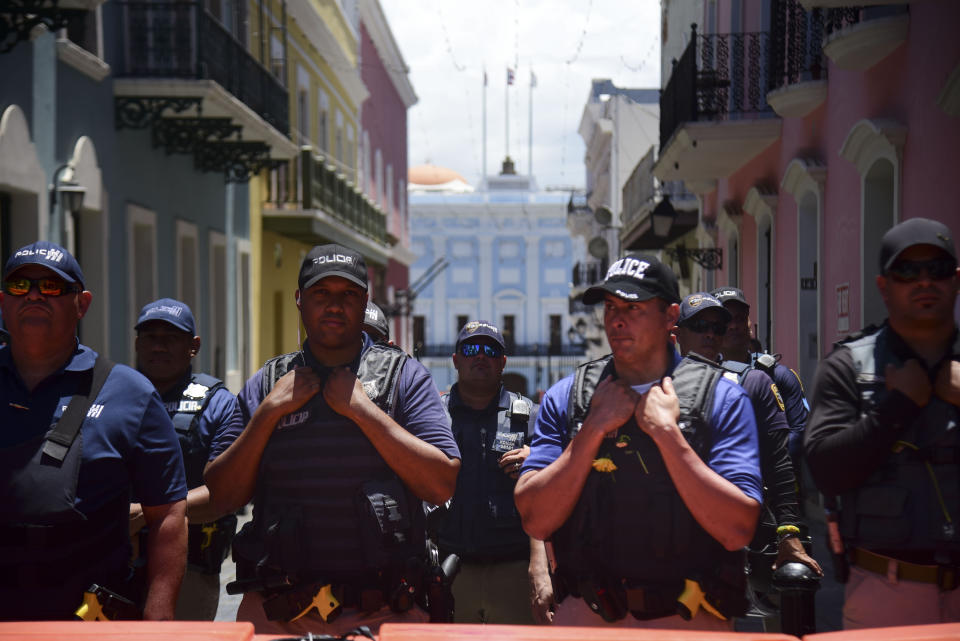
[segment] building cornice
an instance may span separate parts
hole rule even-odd
[[[409,67],[407,66],[378,0],[361,0],[359,6],[361,22],[366,28],[386,70],[404,105],[408,109],[418,102],[418,98],[409,79]]]

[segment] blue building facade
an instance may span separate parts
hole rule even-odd
[[[415,353],[431,371],[440,390],[448,389],[457,378],[451,359],[458,331],[467,321],[487,319],[499,325],[507,343],[506,386],[531,396],[569,373],[582,358],[582,345],[572,341],[569,319],[569,295],[574,249],[566,224],[569,193],[539,191],[534,180],[528,176],[504,175],[487,177],[476,191],[462,185],[450,189],[410,183],[411,249],[419,258],[411,267],[411,283],[416,283],[424,274],[437,273],[433,280],[425,281],[412,304]]]
[[[251,205],[247,180],[279,159],[293,157],[298,149],[289,139],[287,96],[283,83],[249,53],[240,16],[212,11],[206,2],[162,3],[81,0],[62,10],[56,2],[41,9],[43,26],[9,35],[0,43],[0,197],[0,258],[3,262],[15,248],[42,238],[62,243],[78,257],[95,300],[81,327],[81,340],[115,361],[134,364],[133,329],[140,306],[163,295],[178,298],[192,306],[204,344],[194,366],[226,379],[235,390],[245,375],[243,345],[249,343],[250,239]],[[16,17],[0,8],[0,21],[16,26]],[[83,194],[73,204],[68,192]],[[237,9],[245,3],[226,3]]]

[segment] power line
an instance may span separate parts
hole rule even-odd
[[[448,55],[455,69],[459,72],[465,71],[465,67],[458,63],[454,54],[452,45],[447,28],[446,27],[442,8],[443,0],[438,3],[438,13],[441,29],[444,39]]]
[[[588,29],[591,15],[592,12],[593,0],[590,0],[584,25],[573,57],[565,61],[568,65],[576,61],[579,56],[583,46]]]

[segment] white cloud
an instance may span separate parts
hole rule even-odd
[[[537,86],[533,91],[533,171],[540,185],[584,185],[584,146],[577,130],[592,78],[610,78],[621,87],[660,87],[660,0],[487,0],[480,2],[429,0],[380,0],[407,64],[419,101],[409,112],[409,165],[414,166],[428,161],[457,170],[474,184],[481,178],[483,68],[487,69],[487,173],[497,173],[505,152],[505,92],[507,67],[517,65],[516,81],[509,91],[509,151],[521,173],[528,172],[529,79],[531,67],[537,76]]]

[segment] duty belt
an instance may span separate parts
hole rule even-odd
[[[852,563],[856,566],[873,573],[887,577],[893,580],[904,580],[922,583],[935,584],[943,591],[955,590],[960,584],[960,566],[954,565],[926,565],[911,563],[869,551],[862,548],[855,548],[851,551]]]

